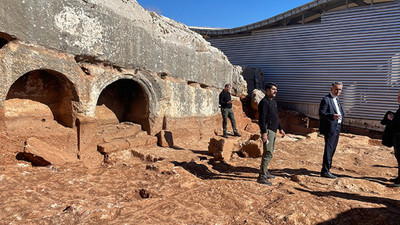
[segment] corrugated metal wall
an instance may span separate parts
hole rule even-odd
[[[394,110],[398,109],[397,96],[400,85],[400,4],[396,3],[387,4],[358,7],[344,10],[325,13],[320,24],[297,25],[254,32],[251,36],[235,37],[227,37],[215,39],[209,39],[212,45],[222,50],[233,64],[249,66],[264,69],[265,81],[270,81],[278,84],[278,101],[293,103],[318,104],[323,96],[329,93],[331,81],[344,81],[344,90],[340,98],[347,117],[380,120],[387,110]]]

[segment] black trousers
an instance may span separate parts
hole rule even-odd
[[[323,173],[326,172],[330,171],[332,164],[332,159],[336,150],[338,144],[340,131],[341,131],[341,126],[342,125],[338,124],[333,135],[325,135],[325,143],[323,159],[323,163],[321,172]]]
[[[397,160],[398,166],[398,175],[400,178],[400,133],[398,132],[397,131],[393,138],[394,154]]]

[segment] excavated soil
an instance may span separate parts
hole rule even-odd
[[[321,178],[319,174],[323,151],[323,137],[307,138],[290,134],[277,140],[276,151],[269,170],[276,176],[271,187],[256,183],[260,158],[242,158],[236,153],[228,163],[217,162],[207,154],[208,143],[190,140],[171,148],[156,147],[152,148],[128,150],[112,155],[110,163],[94,169],[89,169],[80,164],[71,164],[62,166],[32,167],[28,162],[16,160],[14,155],[11,151],[13,143],[4,135],[0,135],[1,150],[0,173],[0,224],[400,224],[400,188],[392,187],[388,179],[397,176],[396,162],[392,149],[381,146],[378,141],[367,137],[348,134],[342,134],[334,160],[332,172],[339,176],[336,180]]]

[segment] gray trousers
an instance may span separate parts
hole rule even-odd
[[[260,175],[266,175],[267,173],[267,168],[270,162],[273,157],[275,143],[276,137],[276,132],[275,132],[271,130],[267,129],[268,141],[268,145],[265,141],[263,144],[263,153],[261,161],[260,170]]]
[[[230,119],[232,127],[234,132],[237,132],[236,124],[234,114],[232,108],[221,108],[221,112],[223,120],[223,134],[227,134],[227,122],[228,118]]]

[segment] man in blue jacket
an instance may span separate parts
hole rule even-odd
[[[338,98],[342,92],[343,86],[342,82],[334,82],[332,84],[330,93],[324,97],[321,101],[319,109],[320,125],[320,133],[324,135],[325,143],[321,176],[324,177],[334,179],[337,177],[330,172],[332,164],[332,159],[337,147],[339,136],[343,123],[344,115],[342,107]]]

